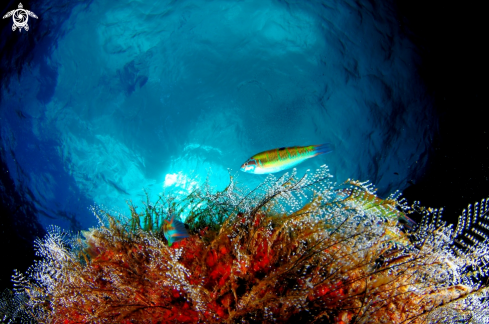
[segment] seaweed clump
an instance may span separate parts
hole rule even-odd
[[[277,323],[459,323],[463,322],[488,323],[487,284],[480,283],[488,260],[487,223],[487,204],[484,200],[462,216],[456,230],[441,221],[439,211],[408,204],[395,195],[379,199],[370,185],[350,180],[340,185],[331,183],[327,167],[300,178],[286,174],[278,179],[272,176],[252,192],[240,189],[232,181],[224,191],[214,192],[207,183],[182,200],[164,196],[154,204],[146,203],[142,213],[130,203],[131,216],[128,220],[101,208],[92,208],[99,221],[99,226],[79,235],[71,235],[53,226],[45,238],[34,242],[40,259],[25,274],[15,273],[16,296],[31,317],[42,323]],[[185,213],[190,237],[168,248],[162,231],[164,220]],[[408,215],[414,213],[424,214],[421,223],[413,227]]]

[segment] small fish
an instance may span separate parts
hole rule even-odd
[[[174,215],[172,215],[172,217],[170,221],[169,221],[165,219],[165,223],[163,225],[163,231],[164,235],[167,240],[170,247],[171,247],[173,243],[178,242],[184,239],[185,238],[189,237],[189,235],[185,227],[185,224],[179,221],[174,219]]]
[[[246,161],[241,167],[241,171],[256,174],[263,174],[279,172],[295,166],[310,158],[314,157],[321,154],[332,152],[332,146],[328,143],[326,144],[318,145],[287,147],[265,151],[255,155]]]
[[[396,201],[391,199],[381,199],[374,194],[356,189],[340,189],[335,192],[335,195],[338,201],[351,202],[355,205],[360,206],[366,212],[373,211],[380,217],[387,219],[395,219],[407,229],[412,230],[416,224],[416,222],[410,218],[403,212],[396,207]]]

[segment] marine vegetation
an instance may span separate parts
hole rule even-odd
[[[58,323],[386,323],[489,323],[488,291],[486,267],[489,253],[487,237],[489,202],[485,200],[466,209],[455,228],[441,221],[441,210],[420,207],[418,203],[410,205],[396,194],[380,199],[370,184],[349,180],[341,184],[332,183],[327,168],[323,167],[298,179],[294,171],[279,178],[270,175],[260,187],[250,190],[237,186],[233,177],[226,189],[217,192],[207,183],[182,199],[163,194],[156,203],[145,202],[141,209],[128,201],[130,216],[125,217],[102,207],[92,207],[100,225],[76,236],[53,226],[47,236],[34,242],[40,259],[27,272],[14,274],[15,291],[5,312],[10,317],[16,316],[25,322]],[[165,236],[165,225],[181,216],[189,236],[169,246]],[[421,215],[421,221],[416,226],[410,218],[415,214]]]

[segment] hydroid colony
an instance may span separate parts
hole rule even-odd
[[[422,208],[416,204],[409,206],[395,195],[381,200],[367,183],[348,181],[340,185],[331,183],[327,167],[298,179],[293,172],[278,179],[270,175],[263,184],[251,191],[238,188],[232,178],[229,186],[221,192],[214,192],[207,183],[182,200],[164,196],[154,204],[147,202],[142,212],[131,204],[129,220],[100,208],[92,208],[101,225],[77,236],[71,236],[57,228],[52,228],[47,236],[35,243],[40,258],[25,275],[18,273],[14,276],[17,288],[14,297],[4,298],[4,312],[28,322],[56,323],[318,323],[488,323],[487,284],[482,281],[488,260],[487,221],[488,202],[476,204],[465,211],[455,229],[440,220],[441,211]],[[163,233],[164,221],[170,215],[185,215],[190,237],[169,247]],[[423,214],[422,222],[409,232],[399,221],[410,225],[409,215],[416,212]]]

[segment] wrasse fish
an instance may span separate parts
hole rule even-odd
[[[332,151],[332,146],[328,143],[319,145],[287,147],[265,151],[257,154],[248,159],[241,167],[241,171],[256,174],[263,174],[279,172],[295,166],[310,158],[314,157],[318,155],[328,153]]]
[[[379,216],[385,219],[395,219],[407,229],[411,230],[416,224],[416,222],[407,216],[406,213],[396,208],[396,201],[391,199],[381,199],[374,194],[357,189],[340,189],[335,192],[335,195],[338,200],[345,202],[350,201],[356,205],[361,206],[364,211],[369,212],[370,210],[374,212]]]
[[[170,221],[169,221],[165,219],[165,223],[163,225],[163,233],[168,242],[169,246],[171,247],[173,243],[183,240],[185,238],[189,237],[189,235],[185,227],[185,224],[179,221],[174,219],[174,215],[172,215],[172,217]]]

